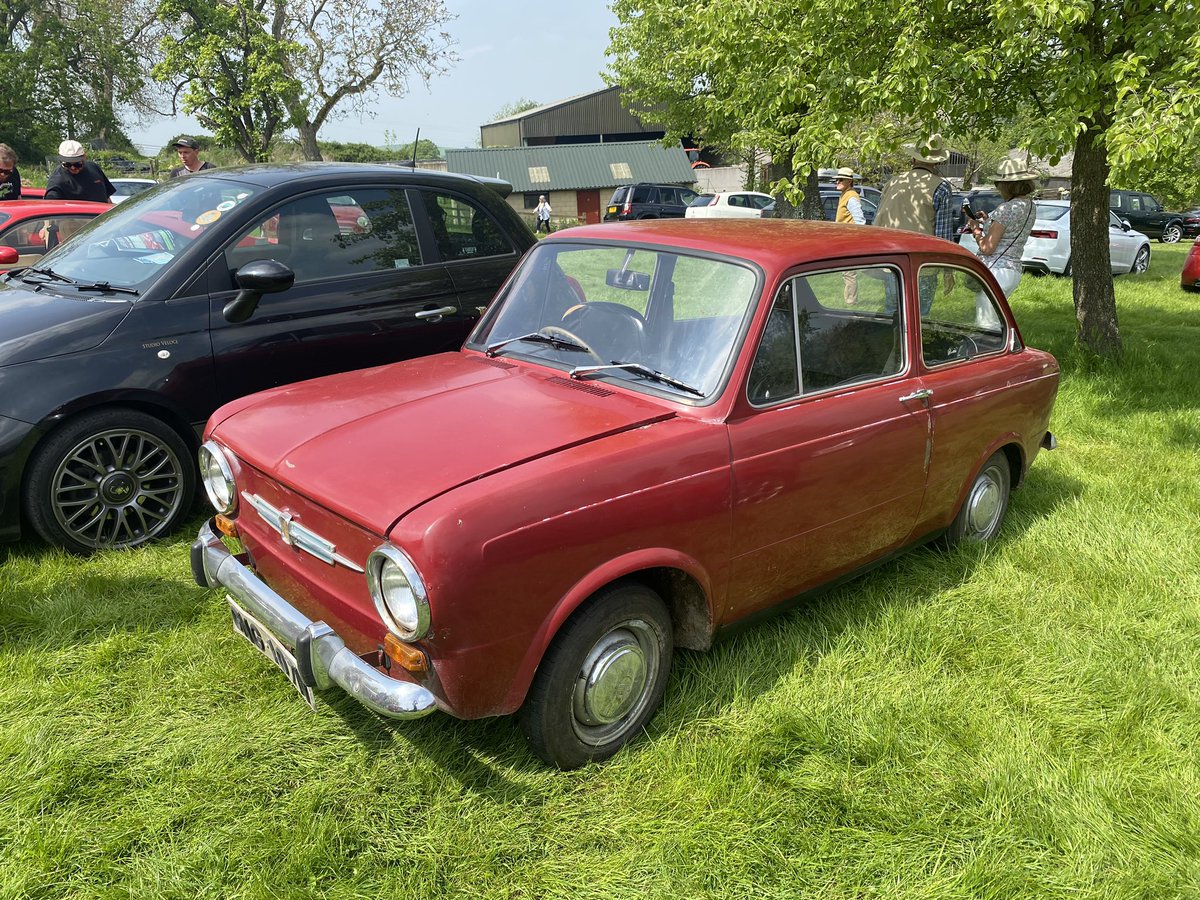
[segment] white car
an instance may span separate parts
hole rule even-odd
[[[1036,202],[1036,218],[1022,256],[1023,268],[1028,271],[1066,275],[1071,274],[1070,241],[1070,200],[1046,200]],[[1145,272],[1148,268],[1151,254],[1149,237],[1131,228],[1110,211],[1109,216],[1109,238],[1112,273],[1116,274]],[[977,245],[971,234],[967,233],[960,237],[959,243],[973,252],[977,252]]]
[[[703,193],[694,200],[685,210],[685,218],[760,218],[762,209],[773,201],[773,197],[765,193],[750,191]]]
[[[112,204],[117,204],[158,184],[155,180],[142,178],[111,178],[110,180],[117,191],[110,197]]]

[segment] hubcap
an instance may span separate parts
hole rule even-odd
[[[583,741],[592,745],[602,744],[621,734],[640,713],[649,699],[651,687],[657,679],[660,662],[658,641],[652,627],[639,619],[625,623],[604,635],[589,652],[576,679],[572,700],[573,717],[576,734]]]
[[[986,536],[993,527],[998,516],[1002,495],[998,474],[990,467],[977,480],[968,499],[968,522],[970,534],[974,536]]]
[[[58,524],[78,543],[93,548],[136,546],[153,538],[167,527],[183,502],[183,482],[181,461],[171,449],[154,435],[139,431],[113,430],[89,437],[74,448],[56,469],[51,486],[53,511]]]

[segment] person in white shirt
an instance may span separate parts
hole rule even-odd
[[[536,224],[535,233],[545,231],[548,235],[550,232],[550,219],[552,212],[551,207],[545,195],[539,195],[539,202],[536,208]]]

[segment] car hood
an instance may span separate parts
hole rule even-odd
[[[30,285],[0,281],[0,366],[10,365],[85,351],[104,341],[130,310],[132,304],[126,299],[63,296],[48,288],[36,292]]]
[[[519,366],[464,352],[429,357],[314,380],[268,391],[227,404],[211,417],[208,431],[242,460],[333,511],[381,535],[415,507],[458,486],[567,448],[675,416],[662,404],[589,381],[572,381],[562,373],[537,367]]]

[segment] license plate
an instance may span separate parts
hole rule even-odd
[[[230,608],[234,631],[241,635],[264,656],[282,670],[292,684],[312,709],[316,710],[314,694],[311,688],[303,682],[294,656],[288,648],[273,636],[265,626],[243,609],[231,598],[227,598]]]
[[[616,214],[619,209],[615,206],[611,206],[607,208],[607,214]]]

